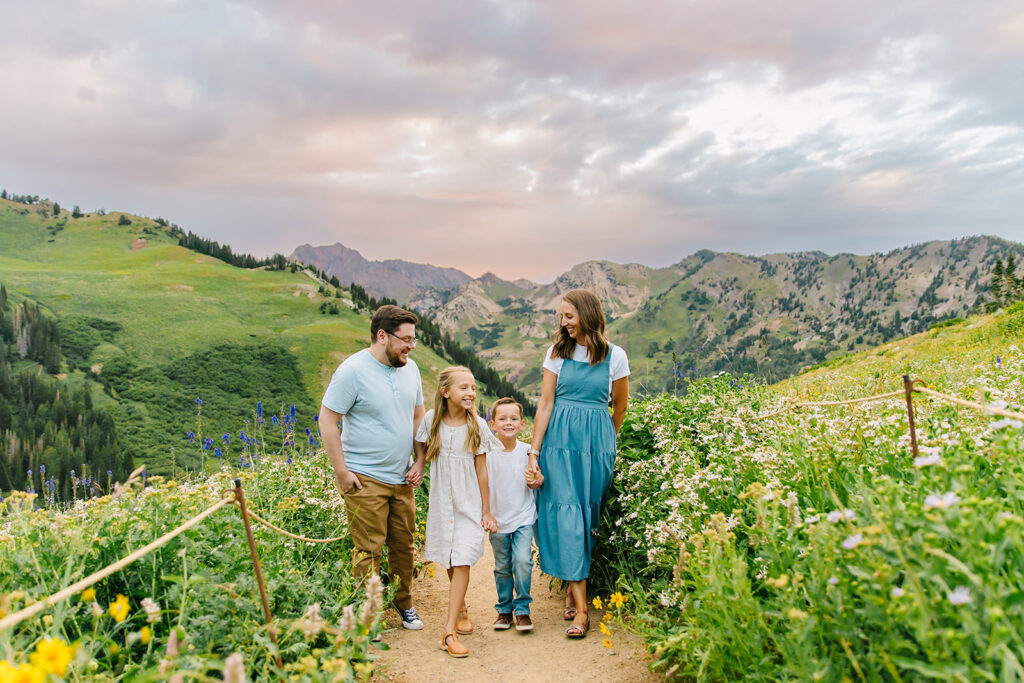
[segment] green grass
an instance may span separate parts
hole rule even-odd
[[[29,297],[62,322],[97,319],[119,323],[119,331],[89,340],[89,355],[63,370],[77,385],[92,380],[98,400],[110,406],[123,436],[122,443],[138,460],[155,462],[159,469],[171,468],[176,460],[169,448],[180,446],[171,436],[183,439],[189,423],[182,424],[183,416],[194,410],[193,399],[179,382],[167,381],[179,363],[191,362],[227,344],[252,351],[247,356],[220,354],[241,366],[257,361],[259,347],[284,348],[294,359],[300,384],[273,381],[273,370],[258,384],[227,389],[228,380],[197,381],[190,385],[204,390],[203,400],[213,404],[215,417],[207,426],[211,435],[235,430],[254,409],[257,399],[270,406],[295,404],[313,412],[335,368],[348,355],[368,346],[369,314],[354,311],[342,300],[318,295],[319,282],[302,272],[245,270],[180,247],[166,228],[148,219],[130,216],[131,225],[118,225],[121,214],[89,215],[74,220],[66,211],[54,218],[48,211],[0,199],[0,242],[6,245],[0,258],[0,277],[13,301]],[[427,403],[432,402],[438,371],[450,363],[423,345],[412,355],[421,369]],[[129,382],[115,389],[99,367],[98,377],[87,373],[91,367],[124,361],[130,365]],[[339,304],[339,315],[324,315],[317,309],[324,300]],[[212,375],[226,379],[233,368],[225,366]],[[101,383],[110,389],[105,399],[99,390]],[[143,248],[133,248],[139,238],[147,240]],[[291,369],[281,366],[281,376],[290,376]]]

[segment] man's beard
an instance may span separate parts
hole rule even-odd
[[[401,352],[392,352],[392,351],[389,345],[386,349],[386,356],[391,367],[398,368],[403,367],[407,364],[407,360],[403,360],[401,357]]]

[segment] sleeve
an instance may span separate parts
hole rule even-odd
[[[423,396],[421,375],[417,364],[416,367],[416,381],[417,393],[415,403],[414,405],[418,407],[424,404],[424,400]]]
[[[546,353],[542,366],[543,368],[551,371],[557,375],[559,374],[564,360],[560,358],[553,358],[552,356],[553,346],[549,346]]]
[[[334,373],[322,399],[322,405],[335,412],[344,415],[351,409],[358,397],[358,384],[355,372],[351,365],[342,363]]]
[[[434,410],[432,409],[426,413],[418,428],[414,437],[414,441],[422,443],[426,443],[428,441],[429,433],[429,426],[431,425],[433,420]]]
[[[612,381],[614,381],[630,375],[630,370],[628,362],[628,358],[625,352],[621,347],[613,345],[610,354],[610,374]]]
[[[477,455],[498,450],[503,450],[504,448],[500,441],[494,435],[486,421],[482,417],[477,416],[478,423],[481,431],[481,441]]]

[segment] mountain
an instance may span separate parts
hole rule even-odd
[[[386,296],[401,303],[406,302],[419,291],[432,289],[447,290],[460,287],[473,279],[465,273],[453,268],[446,268],[400,260],[368,261],[357,251],[337,243],[330,246],[314,246],[303,244],[294,250],[290,258],[315,266],[329,275],[336,276],[343,287],[355,281],[376,298]]]
[[[581,263],[545,286],[524,281],[509,282],[488,274],[449,292],[424,291],[409,303],[423,310],[458,340],[468,344],[527,391],[537,392],[542,375],[540,362],[557,323],[554,312],[563,292],[580,286],[592,290],[604,304],[612,340],[625,348],[631,358],[633,389],[648,394],[677,390],[690,377],[718,372],[750,373],[771,379],[784,378],[837,355],[917,332],[940,320],[968,314],[986,292],[996,259],[1024,260],[1024,246],[995,237],[981,236],[949,241],[936,241],[869,255],[804,252],[758,256],[700,251],[667,268],[597,261]]]

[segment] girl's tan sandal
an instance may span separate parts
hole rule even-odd
[[[468,656],[469,650],[459,642],[456,634],[452,632],[447,632],[443,634],[439,649],[445,650],[451,656],[455,658],[463,658]]]
[[[473,625],[468,615],[468,608],[465,608],[460,611],[455,625],[457,633],[462,635],[471,634],[473,631]]]

